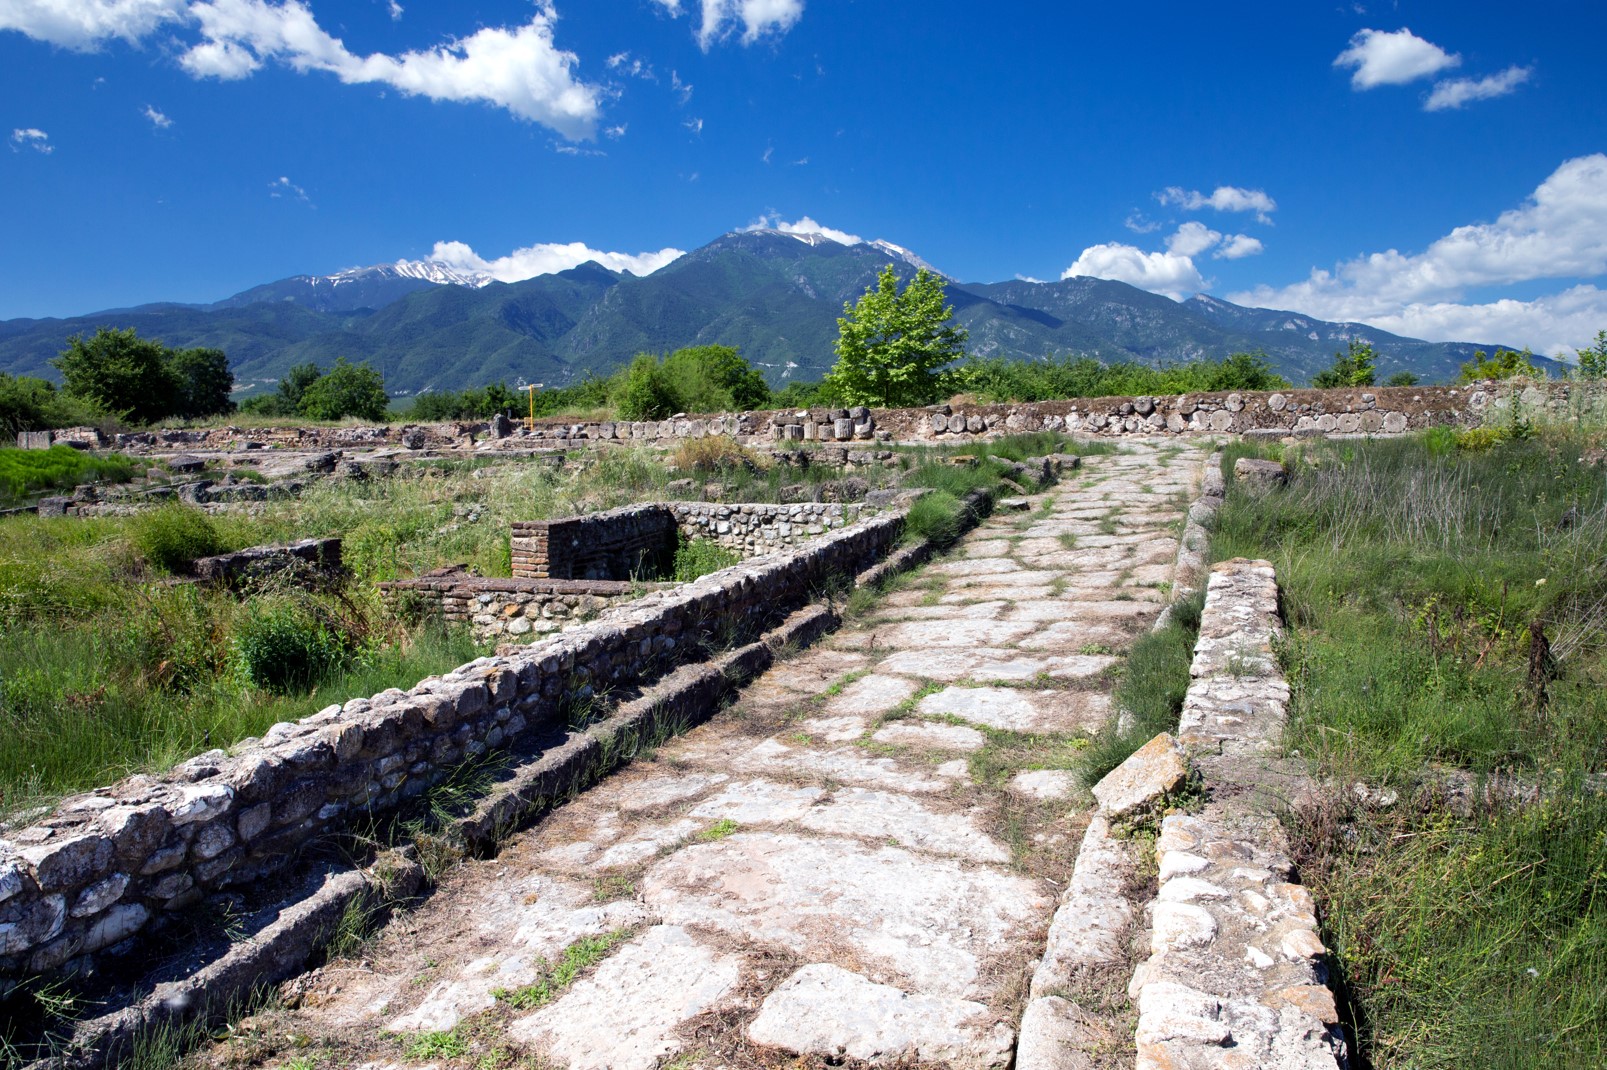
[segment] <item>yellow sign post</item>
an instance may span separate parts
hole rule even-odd
[[[541,384],[528,384],[526,388],[529,393],[529,413],[527,420],[526,429],[533,432],[535,423],[534,410],[534,391],[539,388]]]

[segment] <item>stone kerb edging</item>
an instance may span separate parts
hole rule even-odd
[[[1206,802],[1198,811],[1164,817],[1156,845],[1160,884],[1151,916],[1150,957],[1136,969],[1128,992],[1138,1008],[1138,1070],[1233,1066],[1325,1070],[1347,1066],[1346,1044],[1327,974],[1311,893],[1299,884],[1277,808],[1287,781],[1274,783],[1267,767],[1278,745],[1290,695],[1272,648],[1280,631],[1275,574],[1268,562],[1234,559],[1213,568],[1178,736],[1190,753]]]
[[[1345,1040],[1327,978],[1312,897],[1294,878],[1294,865],[1276,809],[1289,778],[1269,770],[1286,714],[1289,694],[1271,647],[1280,630],[1274,570],[1265,562],[1236,559],[1213,568],[1177,740],[1162,733],[1093,788],[1099,807],[1083,838],[1072,877],[1050,929],[1047,949],[1033,976],[1017,1052],[1017,1070],[1069,1070],[1114,1065],[1108,1054],[1134,1042],[1137,1070],[1203,1070],[1229,1067],[1286,1070],[1334,1070],[1348,1066]],[[1157,812],[1194,787],[1205,800],[1199,810],[1162,817],[1155,846],[1159,881],[1151,904],[1133,903],[1130,893],[1143,867],[1138,838],[1123,833],[1153,823]],[[1137,1014],[1136,1037],[1115,1036],[1123,1015],[1113,978],[1131,959],[1148,908],[1148,956],[1134,968],[1126,994]]]
[[[154,919],[195,904],[208,893],[282,872],[309,841],[356,818],[384,812],[421,793],[466,758],[518,742],[530,732],[565,719],[570,706],[606,689],[650,680],[700,654],[708,641],[754,634],[825,586],[834,574],[855,574],[885,555],[901,533],[901,510],[832,532],[795,551],[757,558],[668,591],[653,593],[574,630],[501,657],[483,658],[406,691],[395,689],[328,708],[298,722],[279,724],[232,756],[218,750],[190,759],[160,778],[141,776],[64,801],[51,815],[0,840],[0,991],[29,975],[91,966],[99,953],[122,946]]]

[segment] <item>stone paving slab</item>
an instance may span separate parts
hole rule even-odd
[[[397,1059],[398,1042],[385,1036],[472,1026],[476,1044],[499,1043],[552,1068],[789,1066],[801,1059],[970,1068],[1010,1066],[1033,963],[1041,957],[1052,919],[1062,938],[1102,931],[1099,920],[1054,917],[1069,872],[1080,790],[1069,770],[1044,766],[1075,752],[1064,741],[1093,732],[1109,715],[1109,686],[1127,643],[1160,613],[1167,574],[1150,558],[1173,560],[1184,495],[1201,470],[1201,454],[1136,445],[1123,454],[1096,456],[1022,511],[997,515],[843,631],[766,672],[732,707],[605,780],[504,844],[494,861],[466,863],[420,910],[387,928],[357,966],[335,962],[311,978],[294,1029],[397,1070],[423,1070],[426,1060]],[[611,933],[612,950],[540,1009],[519,1011],[495,994],[536,983],[575,941]]]

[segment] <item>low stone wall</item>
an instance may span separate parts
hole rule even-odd
[[[844,528],[881,511],[883,507],[869,502],[858,503],[808,502],[791,504],[666,502],[678,529],[686,537],[711,541],[744,556],[753,556],[800,545],[827,532]]]
[[[667,584],[603,580],[596,581],[478,577],[465,572],[461,566],[450,566],[414,579],[380,583],[380,590],[391,598],[409,591],[432,602],[447,621],[469,625],[477,641],[543,635],[575,628],[598,616],[605,609],[663,588]]]
[[[235,586],[248,581],[264,579],[286,571],[327,576],[334,576],[342,571],[342,540],[338,538],[300,540],[292,544],[253,547],[226,554],[197,559],[191,566],[191,574],[201,581]]]
[[[564,720],[573,706],[602,690],[644,683],[716,646],[755,635],[804,602],[834,575],[858,573],[885,555],[901,534],[902,516],[887,514],[821,537],[795,551],[764,556],[612,610],[571,632],[425,680],[408,691],[393,690],[326,709],[298,722],[277,724],[259,740],[195,757],[160,778],[139,776],[65,801],[49,816],[0,840],[0,993],[28,975],[93,968],[103,956],[133,949],[130,940],[156,918],[191,905],[208,893],[285,871],[303,848],[323,834],[388,811],[421,792],[465,759],[495,748],[517,746],[533,732]]]
[[[662,503],[649,503],[578,517],[539,521],[520,521],[513,523],[511,539],[512,575],[518,579],[624,580],[660,575],[674,555],[676,527],[674,517]]]

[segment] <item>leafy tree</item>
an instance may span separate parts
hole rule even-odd
[[[90,423],[102,415],[94,406],[81,400],[68,397],[47,380],[26,376],[15,377],[0,372],[0,444],[6,444],[11,437],[21,432],[32,431]]]
[[[943,389],[940,370],[963,355],[966,331],[952,324],[953,308],[944,304],[945,284],[942,278],[922,268],[901,293],[892,265],[887,265],[874,284],[852,305],[845,304],[843,317],[839,317],[839,338],[835,346],[838,358],[825,380],[848,404],[877,404],[887,407],[923,404],[935,399]]]
[[[1419,377],[1412,372],[1403,370],[1393,374],[1386,379],[1383,385],[1390,387],[1407,387],[1417,385],[1420,381]]]
[[[664,372],[675,395],[678,410],[690,412],[719,412],[756,409],[770,402],[770,390],[761,373],[742,357],[736,348],[718,345],[679,348],[664,360]]]
[[[1600,379],[1607,378],[1607,330],[1598,331],[1594,346],[1577,351],[1580,377],[1590,379]]]
[[[1489,358],[1483,350],[1476,351],[1473,360],[1461,365],[1458,382],[1464,384],[1484,380],[1503,380],[1516,377],[1540,377],[1544,374],[1532,363],[1532,354],[1527,349],[1521,353],[1499,348],[1494,356]]]
[[[175,382],[176,392],[171,415],[192,419],[233,412],[236,406],[229,396],[233,386],[233,377],[229,369],[227,356],[220,350],[208,348],[193,348],[168,352],[166,361],[168,369]]]
[[[300,415],[316,420],[338,420],[349,416],[368,421],[382,421],[385,417],[389,402],[381,374],[366,363],[351,364],[342,356],[329,371],[316,379],[302,391],[298,407]]]
[[[1370,343],[1358,340],[1351,340],[1346,353],[1336,353],[1334,365],[1313,377],[1312,386],[1318,388],[1328,388],[1366,386],[1374,385],[1377,354]]]
[[[80,334],[70,337],[67,348],[49,363],[63,373],[65,393],[83,400],[108,413],[136,423],[152,423],[172,415],[177,385],[167,366],[165,348],[157,341],[140,339],[133,328],[117,329],[101,328],[88,340]]]
[[[306,362],[293,366],[278,385],[278,391],[288,404],[292,414],[299,410],[304,393],[323,375],[322,369],[315,362]]]
[[[637,355],[624,373],[618,389],[616,404],[620,417],[627,420],[644,420],[661,419],[677,411],[675,396],[658,358],[651,354],[645,353]]]

